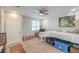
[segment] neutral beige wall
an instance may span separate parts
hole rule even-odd
[[[23,16],[22,25],[22,33],[23,35],[27,35],[31,33],[32,33],[32,23],[31,22],[33,18],[27,16]]]
[[[1,31],[1,6],[0,8],[0,33]]]
[[[79,12],[74,13],[76,14],[75,23],[76,27],[72,28],[63,28],[59,27],[59,18],[49,18],[47,21],[47,22],[46,26],[44,26],[47,30],[51,30],[60,31],[66,31],[75,32],[79,32]]]
[[[0,29],[2,29],[0,31],[3,32],[5,32],[5,13],[3,8],[1,6],[0,12],[1,10],[1,19],[0,17],[1,21],[1,25]]]

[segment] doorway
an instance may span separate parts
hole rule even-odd
[[[16,43],[17,42],[23,41],[22,40],[21,27],[22,17],[22,16],[14,13],[8,12],[6,12],[6,27],[7,39],[7,45]]]

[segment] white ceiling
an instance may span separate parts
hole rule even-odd
[[[24,15],[34,18],[42,18],[40,19],[45,18],[58,18],[62,16],[66,15],[74,8],[79,8],[78,6],[25,6],[17,7],[13,6],[15,7],[11,6],[6,7],[8,6],[4,7],[6,11],[7,10],[16,11],[23,15]],[[37,14],[36,10],[40,10],[42,8],[46,8],[48,11],[49,15],[47,16],[41,16],[38,14]]]

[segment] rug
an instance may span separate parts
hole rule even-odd
[[[22,46],[21,44],[17,44],[17,45],[10,47],[10,53],[25,53],[25,51]]]

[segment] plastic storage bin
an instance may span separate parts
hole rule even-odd
[[[53,46],[54,46],[54,42],[55,38],[51,37],[47,37],[46,40],[46,42],[52,45]]]
[[[60,40],[61,41],[57,40],[59,41],[55,40],[54,42],[54,46],[59,49],[62,50],[62,51],[67,53],[68,51],[69,53],[69,48],[70,44],[71,43],[67,42]]]

